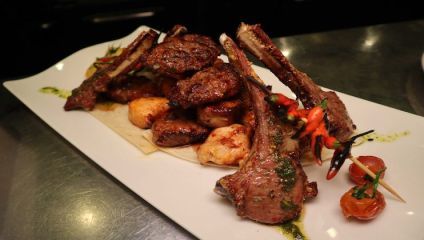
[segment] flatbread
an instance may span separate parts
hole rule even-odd
[[[90,114],[107,126],[126,140],[146,154],[149,154],[158,150],[158,147],[152,144],[143,137],[143,133],[145,130],[139,128],[133,125],[128,119],[128,105],[121,104],[115,103],[102,103],[96,105],[95,109],[91,110]]]
[[[201,163],[197,160],[196,146],[186,146],[169,148],[156,146],[153,142],[152,137],[152,133],[150,129],[141,129],[133,125],[128,119],[128,105],[113,103],[98,103],[94,110],[90,111],[90,114],[114,131],[130,143],[139,149],[145,154],[149,154],[158,151],[162,151],[180,159],[199,164]],[[305,154],[301,161],[303,166],[314,164],[311,154]],[[323,160],[327,160],[331,158],[330,152],[324,148],[323,151]],[[205,165],[228,168],[237,168],[234,166],[220,165],[212,163],[202,164]]]

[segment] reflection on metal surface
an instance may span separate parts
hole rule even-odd
[[[290,55],[292,54],[294,49],[287,40],[286,38],[279,38],[276,43],[277,47],[281,50],[284,56],[288,59],[290,59]]]
[[[326,231],[328,235],[332,238],[336,238],[337,234],[337,230],[335,228],[331,227],[332,228],[327,229],[327,231]]]
[[[406,92],[406,97],[410,105],[417,114],[424,116],[424,75],[420,68],[419,70],[417,65],[419,64],[415,65],[416,69],[410,71],[410,74],[403,78],[406,78],[406,82],[405,86]]]
[[[86,211],[81,214],[81,223],[83,223],[85,225],[90,226],[94,224],[95,224],[95,220],[94,215],[93,213],[89,211]]]
[[[364,41],[362,45],[362,50],[366,51],[373,47],[377,42],[379,40],[379,36],[377,32],[372,30],[373,29],[368,29],[366,32],[366,36]]]
[[[119,21],[131,19],[144,18],[151,17],[155,15],[155,12],[153,11],[146,11],[142,12],[135,13],[120,15],[106,16],[102,16],[94,17],[92,20],[92,22],[97,23],[110,22],[115,21]]]
[[[283,55],[288,58],[289,58],[290,54],[291,54],[291,50],[289,49],[285,49],[283,50],[282,51]]]

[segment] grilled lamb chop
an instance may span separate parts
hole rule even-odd
[[[251,97],[257,124],[254,136],[253,143],[248,159],[236,173],[224,177],[216,182],[215,192],[231,200],[235,206],[238,215],[263,223],[272,224],[284,222],[296,218],[301,212],[305,198],[313,197],[313,191],[309,188],[313,188],[314,184],[307,184],[307,178],[299,161],[301,152],[299,146],[298,141],[291,138],[296,130],[290,125],[282,123],[269,104],[265,99],[266,93],[251,81],[262,82],[253,70],[244,54],[230,38],[223,34],[220,39],[221,44],[227,52],[230,60],[243,78]],[[255,79],[250,81],[247,79]]]
[[[261,29],[260,25],[249,25],[242,23],[239,28],[237,34],[241,46],[246,49],[258,58],[286,85],[293,91],[307,109],[311,108],[321,103],[323,99],[327,99],[327,112],[330,125],[330,133],[342,141],[347,140],[352,134],[356,127],[349,116],[344,104],[338,97],[335,92],[331,91],[326,92],[316,85],[308,75],[300,71],[293,66],[273,43],[266,33]]]
[[[196,73],[190,78],[178,81],[173,92],[169,97],[172,103],[183,108],[187,108],[216,102],[233,97],[238,93],[242,84],[240,78],[231,65],[227,63],[223,63],[222,60],[217,60],[213,66],[205,69]]]
[[[87,110],[92,110],[96,102],[98,95],[101,93],[107,92],[109,84],[114,81],[127,76],[127,73],[140,67],[141,59],[149,50],[154,45],[159,35],[153,30],[148,31],[144,31],[126,48],[123,51],[118,57],[114,58],[113,62],[108,66],[96,72],[90,77],[82,82],[80,86],[72,91],[72,95],[67,100],[64,109],[68,111],[81,108]]]
[[[209,37],[196,34],[185,34],[186,30],[183,26],[177,25],[169,32],[169,36],[165,38],[163,42],[159,44],[155,47],[147,58],[146,63],[153,71],[175,78],[180,79],[188,76],[206,67],[211,66],[219,55],[220,51],[215,42]]]
[[[151,80],[144,77],[138,77],[132,76],[134,77],[130,77],[124,81],[119,83],[111,83],[106,94],[108,98],[116,102],[122,103],[126,103],[135,99],[142,97],[147,97],[160,96],[159,87]]]
[[[156,145],[164,147],[172,147],[181,146],[194,143],[202,142],[208,137],[209,131],[208,129],[191,120],[186,118],[186,114],[180,114],[176,112],[170,112],[154,122],[152,128],[153,140]]]

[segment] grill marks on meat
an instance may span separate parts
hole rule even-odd
[[[246,49],[259,59],[286,85],[294,92],[306,108],[311,108],[321,103],[322,99],[327,99],[327,112],[330,125],[330,132],[340,140],[344,141],[348,139],[356,128],[348,114],[346,107],[338,97],[335,92],[330,91],[326,92],[316,85],[308,75],[300,71],[293,66],[273,43],[266,33],[261,29],[260,25],[249,25],[242,23],[239,28],[237,34],[241,46]]]
[[[199,123],[207,127],[216,128],[228,126],[238,121],[242,112],[242,105],[241,100],[236,99],[236,100],[223,101],[215,104],[205,106],[201,106],[197,108],[197,116]]]
[[[107,91],[109,84],[113,81],[117,81],[121,78],[126,77],[127,73],[140,67],[141,59],[149,50],[154,45],[159,35],[153,30],[148,31],[144,31],[117,57],[114,60],[110,65],[105,68],[98,71],[89,78],[83,81],[83,83],[77,88],[72,91],[72,95],[68,98],[64,108],[66,111],[81,108],[87,110],[91,110],[93,109],[99,94]]]
[[[108,90],[106,94],[108,98],[119,103],[123,103],[124,104],[141,97],[146,97],[161,96],[157,85],[151,80],[144,77],[130,77],[122,83],[111,83]]]
[[[231,200],[236,208],[238,215],[263,223],[272,224],[283,222],[296,218],[300,214],[305,196],[305,191],[307,184],[307,178],[300,164],[299,160],[301,151],[297,140],[290,139],[295,131],[291,125],[284,124],[280,121],[264,98],[266,94],[256,85],[246,79],[251,78],[262,82],[252,69],[246,57],[231,39],[223,34],[220,40],[229,57],[230,61],[242,76],[250,94],[257,124],[254,136],[253,143],[248,159],[245,163],[236,173],[224,177],[216,182],[215,192]]]
[[[174,90],[170,97],[171,102],[183,108],[187,108],[215,102],[233,97],[238,93],[242,84],[239,75],[234,70],[230,64],[218,60],[213,66],[205,69],[194,74],[191,78],[178,81]]]
[[[146,60],[146,65],[157,72],[174,78],[180,79],[192,74],[206,67],[211,66],[220,54],[220,50],[213,40],[209,37],[196,34],[183,34],[187,31],[181,26],[176,26],[170,33],[171,37],[167,37],[164,41],[156,46]]]
[[[207,137],[209,133],[209,129],[206,128],[193,121],[188,119],[183,115],[179,114],[175,112],[172,112],[159,119],[154,122],[152,128],[153,140],[156,145],[163,147],[170,147],[181,146],[200,142],[204,141]]]

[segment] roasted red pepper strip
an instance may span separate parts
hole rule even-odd
[[[323,144],[322,140],[323,136],[321,135],[319,135],[315,136],[314,133],[311,137],[311,149],[316,163],[321,166],[322,165],[321,152],[322,152]]]
[[[269,99],[271,101],[277,105],[281,105],[291,109],[297,109],[298,107],[298,102],[295,100],[291,99],[280,93],[275,93],[270,96]]]
[[[311,148],[314,158],[318,165],[322,165],[321,152],[322,152],[323,144],[323,139],[328,136],[328,133],[324,121],[321,121],[319,125],[313,133],[312,132],[311,139]]]
[[[323,122],[324,114],[324,109],[319,106],[316,106],[310,110],[307,117],[307,121],[305,130],[299,135],[299,138],[301,138],[309,134],[310,134],[318,128],[321,122]]]
[[[335,137],[330,136],[326,136],[325,138],[324,136],[324,144],[326,148],[331,149],[336,149],[341,146],[340,140],[339,142]]]
[[[97,61],[99,62],[108,63],[106,62],[111,62],[113,58],[114,57],[101,57],[103,58],[98,58]]]

